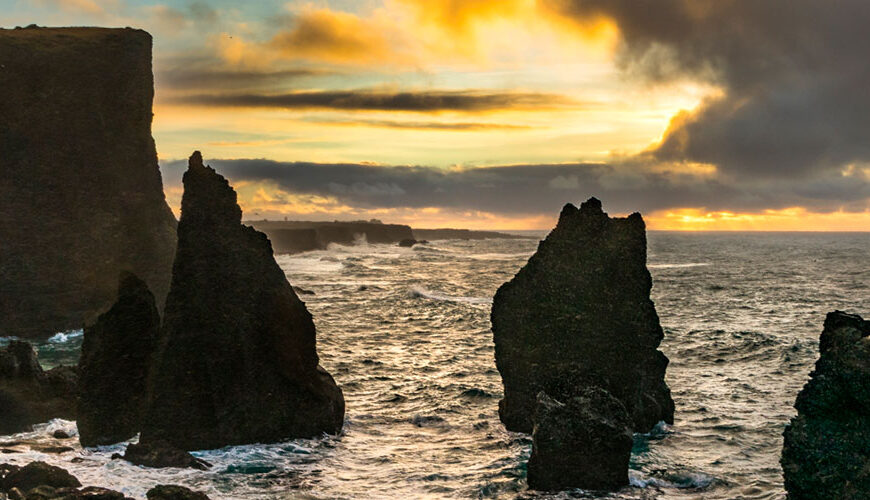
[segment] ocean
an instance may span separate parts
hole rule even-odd
[[[29,433],[0,438],[0,448],[16,440],[18,453],[4,454],[0,461],[20,464],[39,459],[66,468],[85,484],[113,488],[140,499],[156,483],[182,484],[217,498],[469,498],[784,499],[779,461],[783,428],[794,413],[792,404],[817,359],[818,339],[826,312],[838,309],[870,317],[870,233],[648,233],[648,260],[654,283],[652,296],[666,334],[660,349],[671,359],[667,377],[677,407],[674,426],[661,425],[648,435],[636,435],[631,464],[631,486],[605,496],[579,490],[550,495],[527,490],[525,463],[532,449],[529,436],[507,432],[498,420],[497,405],[503,389],[495,366],[489,316],[492,296],[501,284],[510,279],[536,249],[537,240],[436,241],[411,248],[365,244],[276,257],[291,283],[315,293],[301,296],[315,318],[321,362],[343,388],[347,404],[346,424],[341,436],[234,447],[194,453],[215,465],[210,471],[144,469],[109,457],[125,445],[83,450],[71,440],[56,441],[50,434],[57,429],[75,431],[75,422],[54,420]],[[45,366],[77,362],[82,332],[66,332],[38,345]],[[50,444],[72,445],[75,450],[57,455],[33,449]]]

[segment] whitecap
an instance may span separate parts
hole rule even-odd
[[[420,298],[432,300],[455,302],[473,304],[490,304],[493,299],[486,297],[473,297],[453,296],[434,291],[418,286],[413,286],[408,289],[408,295],[413,298]]]
[[[48,342],[56,344],[68,342],[69,341],[83,336],[83,330],[80,329],[57,333],[48,339]]]

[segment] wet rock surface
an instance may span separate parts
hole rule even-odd
[[[100,316],[95,324],[85,328],[79,367],[80,376],[77,425],[81,444],[85,446],[96,446],[116,443],[132,438],[139,432],[143,413],[147,399],[147,381],[148,369],[155,346],[160,326],[160,317],[152,294],[145,283],[133,274],[124,272],[120,275],[117,300],[110,310]]]
[[[177,448],[165,441],[156,441],[156,442],[141,444],[130,444],[126,449],[125,453],[122,457],[118,457],[137,465],[154,468],[165,468],[169,467],[180,468],[191,468],[201,470],[206,470],[212,465],[207,462],[197,458],[185,451]]]
[[[40,367],[36,352],[30,342],[14,340],[0,350],[0,434],[11,434],[30,430],[33,424],[45,422],[53,418],[76,419],[76,396],[78,389],[78,373],[75,367],[61,366],[45,371]]]
[[[181,486],[173,485],[158,485],[147,492],[147,500],[209,500],[209,497],[203,493],[197,492]]]
[[[631,422],[623,404],[601,388],[588,388],[563,403],[555,400],[542,392],[538,394],[534,421],[532,454],[528,463],[528,483],[530,488],[540,490],[559,490],[573,488],[596,490],[612,490],[628,485],[628,470],[633,440],[630,427]]]
[[[319,366],[313,319],[273,258],[271,246],[265,235],[241,223],[241,213],[234,191],[223,177],[202,163],[201,154],[195,152],[183,179],[182,215],[178,227],[178,246],[158,349],[151,367],[151,395],[140,441],[144,445],[163,440],[182,450],[212,449],[229,445],[265,442],[339,432],[343,424],[344,398],[331,376]]]
[[[789,499],[861,499],[870,497],[870,323],[859,316],[836,311],[827,314],[820,340],[820,356],[808,381],[797,397],[795,404],[798,413],[785,429],[781,463]]]
[[[65,470],[59,467],[52,466],[44,462],[36,461],[9,473],[3,478],[2,485],[4,490],[9,490],[15,488],[23,492],[27,492],[34,488],[41,486],[48,486],[54,488],[64,488],[68,487],[77,488],[82,485],[79,481]]]
[[[160,299],[166,296],[175,244],[175,219],[165,201],[155,147],[151,135],[153,84],[151,68],[151,36],[142,30],[90,28],[35,28],[0,30],[0,179],[0,313],[0,335],[42,339],[61,331],[79,328],[111,305],[115,297],[117,273],[128,269],[144,279]]]
[[[505,396],[499,405],[500,418],[508,429],[527,433],[532,431],[537,394],[542,391],[558,401],[568,401],[586,388],[599,386],[623,403],[629,416],[632,432],[648,432],[660,421],[673,422],[674,404],[664,378],[668,359],[657,349],[664,335],[650,293],[652,282],[646,266],[646,238],[644,221],[637,212],[626,218],[610,218],[602,209],[600,201],[592,197],[579,208],[569,204],[564,207],[556,227],[539,246],[537,251],[511,281],[501,286],[495,296],[491,316],[497,366],[504,384]]]

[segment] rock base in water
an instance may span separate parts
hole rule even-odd
[[[121,458],[134,464],[154,468],[191,468],[201,470],[207,470],[212,466],[208,462],[197,458],[185,451],[177,448],[164,441],[158,441],[156,442],[141,444],[130,444]]]
[[[175,485],[158,485],[147,492],[146,496],[148,500],[209,500],[208,496],[202,493],[194,491],[184,487]]]
[[[673,422],[674,404],[664,378],[668,359],[657,349],[664,335],[650,294],[652,283],[646,264],[646,238],[644,221],[637,212],[626,218],[609,218],[595,197],[577,208],[570,204],[564,207],[556,227],[539,246],[537,251],[511,281],[501,286],[495,296],[491,315],[497,367],[503,379],[505,395],[499,406],[500,419],[510,431],[531,432],[537,394],[542,391],[559,401],[567,401],[585,388],[600,386],[623,403],[629,415],[633,432],[648,432],[660,421]]]
[[[76,367],[60,366],[44,372],[39,363],[36,352],[30,343],[23,341],[12,341],[4,349],[0,349],[0,434],[10,434],[31,430],[33,424],[46,422],[53,418],[62,418],[72,420],[76,419],[76,397],[78,389],[78,374]]]
[[[628,470],[633,440],[630,427],[631,422],[623,404],[601,388],[589,388],[564,403],[555,400],[539,392],[534,420],[533,439],[533,450],[528,465],[528,484],[531,489],[551,491],[575,488],[594,490],[613,490],[628,485]]]
[[[141,421],[147,399],[147,383],[148,367],[155,347],[160,326],[160,317],[153,296],[144,281],[130,273],[122,273],[119,282],[118,299],[111,309],[100,316],[95,324],[85,328],[79,367],[80,377],[80,388],[77,425],[81,444],[85,446],[94,446],[114,444],[134,437],[140,430]]]
[[[870,322],[858,316],[836,311],[827,315],[820,341],[820,355],[810,379],[799,394],[795,404],[798,414],[785,429],[781,461],[788,497],[793,500],[847,499],[853,500],[870,498]]]

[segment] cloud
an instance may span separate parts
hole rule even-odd
[[[162,87],[177,90],[242,90],[274,87],[279,85],[291,83],[302,78],[327,76],[335,73],[319,70],[302,68],[274,71],[236,70],[212,68],[200,68],[184,66],[159,71],[156,76],[158,84]]]
[[[491,131],[519,131],[533,129],[531,126],[496,123],[474,122],[462,122],[414,121],[382,120],[352,120],[330,119],[306,119],[305,122],[327,125],[374,127],[423,131],[427,130],[440,131],[474,132]]]
[[[171,97],[168,101],[180,104],[223,107],[245,107],[287,109],[326,109],[372,111],[399,111],[422,112],[455,111],[472,112],[513,109],[553,109],[580,105],[566,97],[554,94],[510,92],[502,93],[478,91],[431,91],[409,92],[383,92],[364,90],[346,91],[304,91],[273,95],[249,93],[219,94],[201,94]]]
[[[821,2],[814,0],[662,0],[654,2],[631,0],[545,0],[546,6],[578,22],[578,29],[593,20],[605,18],[616,24],[621,40],[619,63],[628,75],[653,83],[681,79],[701,80],[721,87],[722,93],[705,101],[699,108],[675,117],[660,144],[648,151],[650,161],[686,161],[715,164],[722,175],[739,179],[810,178],[827,177],[849,163],[870,161],[870,92],[870,65],[865,64],[870,48],[870,38],[866,34],[866,20],[870,18],[870,2],[855,0]]]
[[[210,164],[235,183],[268,183],[287,193],[335,199],[343,205],[367,209],[421,208],[438,207],[450,210],[477,211],[514,217],[533,215],[553,215],[564,203],[581,201],[591,196],[600,197],[615,214],[637,211],[652,212],[683,207],[701,207],[710,211],[760,211],[801,206],[815,212],[864,211],[870,209],[870,178],[842,176],[817,182],[796,181],[754,182],[743,184],[726,184],[713,175],[689,173],[675,170],[648,171],[630,165],[585,164],[519,165],[446,169],[418,166],[390,166],[346,163],[322,164],[251,159],[247,160],[210,160]],[[163,162],[164,178],[168,185],[178,184],[186,162]]]

